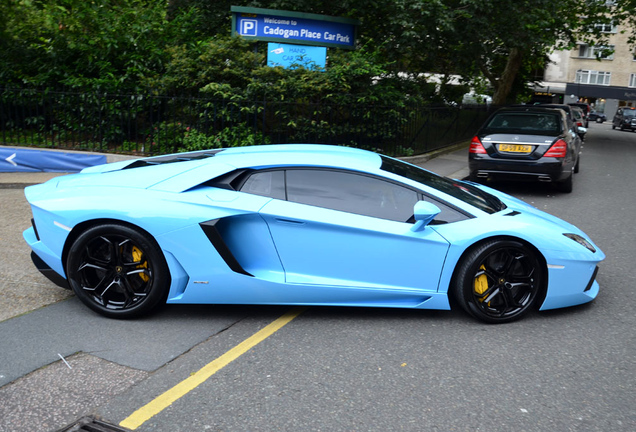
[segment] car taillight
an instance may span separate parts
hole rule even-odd
[[[559,139],[552,145],[544,155],[544,157],[548,157],[565,158],[567,151],[567,144],[563,139]]]
[[[485,148],[477,136],[474,136],[470,144],[469,153],[476,154],[486,154],[487,152]]]

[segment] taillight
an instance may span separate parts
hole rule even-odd
[[[544,157],[548,157],[563,158],[566,156],[567,150],[567,144],[563,139],[559,139],[552,145],[544,155]]]
[[[487,152],[485,148],[477,136],[474,136],[470,144],[469,153],[476,154],[486,154]]]

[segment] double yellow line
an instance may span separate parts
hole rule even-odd
[[[186,379],[165,392],[144,406],[134,412],[120,423],[120,426],[134,430],[143,424],[148,420],[197,387],[217,372],[286,325],[303,312],[307,308],[297,308],[288,312],[219,357],[214,360]]]

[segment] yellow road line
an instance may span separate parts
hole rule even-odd
[[[291,310],[239,344],[211,362],[189,377],[162,394],[144,406],[137,410],[121,422],[120,426],[134,430],[204,382],[217,372],[280,329],[302,313],[307,308],[296,308]]]

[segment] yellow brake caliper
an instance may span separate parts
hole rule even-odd
[[[142,257],[142,253],[140,249],[139,249],[135,246],[133,246],[132,251],[132,255],[134,262],[138,262],[141,261]],[[148,282],[149,278],[147,274],[146,274],[142,272],[138,274],[144,282]],[[148,265],[147,261],[144,261],[144,262],[136,267],[136,268],[140,269],[142,268],[147,269]]]
[[[485,273],[482,274],[475,278],[474,285],[474,291],[477,295],[481,296],[485,293],[488,288],[488,279]],[[486,270],[484,266],[485,265],[481,265],[479,270]],[[481,298],[480,301],[483,301],[483,298]]]

